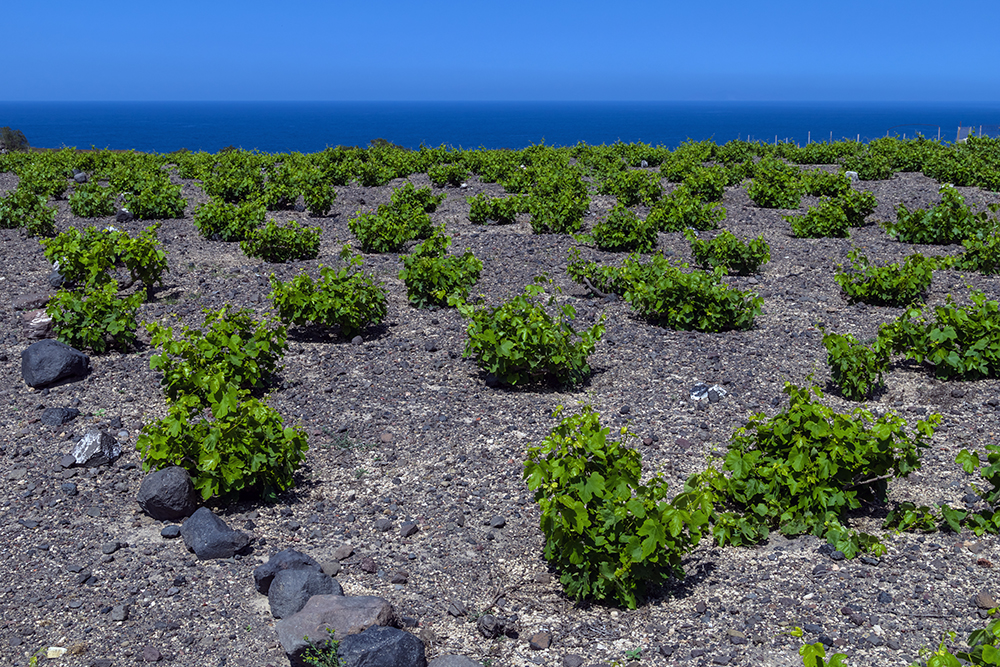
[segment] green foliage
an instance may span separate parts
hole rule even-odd
[[[618,204],[611,212],[606,221],[596,224],[591,233],[598,248],[611,251],[627,251],[643,253],[651,252],[657,245],[657,229],[647,221],[640,221],[635,213],[626,208],[622,204]]]
[[[302,227],[295,221],[291,221],[286,225],[281,226],[271,219],[263,228],[253,229],[245,240],[240,242],[240,248],[247,256],[262,259],[267,262],[278,263],[298,260],[315,259],[319,254],[321,227],[307,228]]]
[[[305,649],[302,658],[305,663],[314,667],[341,667],[345,664],[338,654],[339,641],[334,640],[335,631],[328,627],[327,632],[329,636],[327,640],[321,644],[317,645],[309,640],[308,635],[302,639],[310,643],[309,647]]]
[[[659,175],[655,173],[638,170],[625,169],[616,173],[603,182],[599,190],[603,194],[609,194],[616,197],[620,206],[634,206],[640,204],[651,205],[660,199],[662,195],[662,188]]]
[[[177,465],[185,468],[191,476],[195,488],[203,499],[239,493],[255,488],[266,495],[289,488],[294,482],[294,471],[303,462],[308,445],[305,433],[300,429],[285,427],[282,418],[276,411],[216,374],[206,377],[201,389],[208,402],[207,412],[202,397],[183,394],[170,404],[167,416],[144,427],[135,444],[142,457],[144,471]]]
[[[387,295],[385,288],[372,277],[360,272],[361,255],[350,255],[350,246],[344,246],[340,255],[348,264],[339,271],[320,265],[321,280],[315,281],[306,274],[301,274],[285,284],[272,275],[270,279],[272,290],[269,296],[281,320],[286,324],[336,326],[343,337],[352,338],[370,324],[381,322],[385,318]]]
[[[936,376],[943,379],[975,379],[1000,376],[1000,313],[997,301],[987,301],[984,292],[972,289],[969,296],[972,304],[963,308],[956,305],[949,294],[945,304],[934,307],[934,320],[929,322],[919,306],[912,306],[893,323],[881,326],[879,334],[891,347],[894,353],[901,353],[908,359],[931,365]]]
[[[221,199],[213,199],[196,207],[193,217],[194,225],[203,238],[228,242],[235,242],[247,240],[257,228],[265,223],[266,207],[257,200],[234,204],[228,203]]]
[[[704,202],[720,202],[723,197],[725,187],[729,181],[729,174],[726,168],[721,166],[707,167],[698,166],[690,170],[683,179],[683,183],[694,198]]]
[[[52,320],[59,341],[78,349],[90,349],[99,354],[111,349],[126,351],[136,343],[136,316],[139,307],[145,297],[145,291],[140,291],[128,297],[118,298],[118,284],[111,279],[101,285],[89,284],[81,291],[59,290],[46,307],[47,314]]]
[[[884,385],[883,374],[888,369],[889,359],[889,351],[879,340],[869,347],[856,340],[851,334],[841,335],[824,332],[823,343],[827,350],[827,363],[830,367],[833,382],[840,390],[843,396],[849,400],[859,401],[867,399],[875,389]]]
[[[798,168],[773,157],[765,157],[756,165],[752,183],[747,189],[747,194],[757,205],[766,208],[798,209],[803,190]]]
[[[536,284],[526,286],[523,294],[517,296],[496,307],[475,307],[463,302],[454,301],[460,313],[468,320],[468,337],[464,354],[468,357],[475,357],[480,367],[507,385],[524,385],[549,380],[563,384],[576,384],[583,381],[591,372],[586,360],[604,333],[603,318],[588,330],[578,333],[570,326],[569,321],[575,319],[575,309],[567,303],[558,309],[558,315],[554,317],[547,312],[546,307],[552,308],[555,300],[554,295],[542,304],[539,298],[544,292],[544,278],[536,278]]]
[[[446,195],[433,196],[430,188],[416,189],[408,182],[404,187],[393,192],[390,205],[380,205],[374,213],[360,213],[348,223],[349,229],[358,239],[362,247],[366,251],[379,253],[397,251],[408,241],[414,239],[426,239],[432,232],[431,220],[427,213],[434,210]]]
[[[877,206],[877,200],[874,194],[870,192],[851,189],[836,198],[836,201],[847,217],[850,227],[859,227],[865,225],[865,217],[873,212]]]
[[[799,653],[803,660],[804,667],[846,667],[845,659],[848,655],[841,653],[837,653],[830,657],[829,661],[824,660],[826,656],[825,648],[822,642],[817,642],[813,644],[806,644],[799,648]]]
[[[953,654],[945,645],[944,640],[940,643],[938,649],[931,654],[927,660],[919,663],[913,663],[910,667],[961,667],[965,665],[972,665],[978,667],[1000,666],[1000,649],[996,648],[1000,640],[1000,618],[996,618],[984,628],[974,631],[970,634],[966,641],[969,647],[969,651],[957,651]],[[947,634],[951,641],[955,639],[956,634],[952,632]],[[991,616],[997,613],[995,609],[990,611]],[[922,649],[921,654],[929,651]]]
[[[172,184],[166,173],[160,171],[154,172],[140,172],[129,185],[122,188],[127,209],[138,219],[170,219],[183,217],[186,201],[181,195],[181,186]]]
[[[530,223],[534,233],[570,233],[579,231],[583,216],[589,207],[589,197],[587,193],[587,187],[576,170],[565,168],[559,169],[553,168],[545,171],[538,177],[538,182],[530,194],[527,207],[531,217]]]
[[[751,291],[742,291],[728,287],[723,282],[724,270],[720,267],[710,273],[701,271],[682,272],[687,264],[674,265],[662,255],[653,255],[647,263],[641,263],[636,255],[629,256],[621,267],[600,266],[580,261],[577,256],[568,264],[568,274],[582,284],[586,278],[598,289],[622,294],[639,315],[658,325],[679,330],[692,330],[715,333],[735,329],[748,329],[753,326],[756,315],[760,314],[763,300]]]
[[[151,356],[150,367],[162,374],[161,383],[168,398],[174,402],[184,395],[196,396],[207,404],[206,391],[211,377],[218,376],[242,389],[250,390],[261,387],[278,369],[278,364],[287,347],[287,331],[285,327],[265,321],[255,321],[250,310],[225,307],[216,312],[205,309],[204,327],[197,329],[183,326],[175,336],[174,329],[154,322],[144,324],[151,337],[151,345],[161,349],[161,353]]]
[[[984,274],[1000,274],[1000,235],[993,233],[984,238],[976,237],[962,240],[965,251],[953,260],[951,266],[958,270],[977,271]]]
[[[939,267],[936,259],[926,257],[918,253],[908,256],[902,264],[896,263],[884,266],[874,266],[859,250],[854,249],[847,255],[852,265],[848,271],[838,270],[835,274],[836,281],[851,302],[861,302],[873,305],[903,306],[918,300],[925,294],[931,283],[934,269]]]
[[[147,289],[163,283],[162,276],[168,269],[166,254],[159,244],[156,233],[159,227],[159,222],[143,230],[138,237],[133,238],[126,232],[110,228],[103,230],[93,227],[87,228],[83,234],[74,226],[54,238],[41,240],[46,259],[53,264],[58,263],[58,270],[68,282],[84,285],[102,285],[113,280],[108,271],[116,267],[123,267],[129,272],[130,278],[125,288],[140,280]]]
[[[818,206],[809,207],[806,214],[801,216],[783,216],[784,219],[790,223],[792,232],[795,237],[802,238],[845,237],[849,236],[851,226],[849,219],[837,200],[831,199],[823,199]]]
[[[435,196],[430,188],[417,188],[408,181],[404,186],[393,191],[390,197],[392,206],[398,211],[417,209],[427,213],[434,212],[447,196],[443,193]]]
[[[116,210],[115,204],[116,196],[113,190],[109,187],[102,186],[93,180],[76,186],[69,198],[70,209],[75,216],[87,218],[106,217],[114,214]]]
[[[484,192],[474,197],[466,197],[470,207],[469,220],[474,223],[485,224],[489,221],[493,221],[499,224],[511,224],[515,222],[517,214],[527,210],[526,198],[518,196],[498,197],[491,197]]]
[[[219,199],[229,203],[236,203],[258,198],[263,194],[264,178],[262,157],[254,153],[237,150],[222,152],[215,156],[216,162],[201,175],[203,189],[212,199]]]
[[[687,228],[692,228],[700,230],[709,230],[718,228],[718,223],[726,218],[726,209],[720,203],[704,203],[692,194],[688,188],[682,185],[676,188],[670,193],[658,201],[652,208],[645,221],[659,231],[666,232],[681,231]]]
[[[30,148],[29,143],[22,131],[10,128],[9,126],[0,127],[0,143],[9,151],[26,151]]]
[[[691,244],[692,256],[698,266],[710,270],[720,267],[732,274],[747,275],[759,272],[761,266],[770,260],[770,248],[763,236],[743,242],[726,229],[712,239],[705,241],[698,239],[693,231],[687,230],[685,236]]]
[[[942,202],[928,210],[920,209],[911,212],[901,203],[897,210],[897,219],[895,223],[887,221],[883,223],[883,227],[890,236],[904,243],[936,244],[944,245],[959,243],[967,239],[991,232],[997,223],[986,212],[974,213],[965,205],[964,200],[955,187],[946,184],[941,186],[940,191]]]
[[[447,255],[446,251],[451,242],[451,238],[446,236],[443,225],[436,228],[428,239],[415,247],[410,255],[401,257],[403,268],[398,276],[406,284],[409,303],[419,308],[435,305],[446,305],[452,295],[463,301],[468,295],[469,288],[478,280],[483,264],[468,250],[461,256]]]
[[[817,387],[801,388],[786,382],[785,391],[790,397],[790,407],[770,419],[760,412],[734,433],[721,471],[711,464],[706,471],[689,478],[684,489],[708,493],[717,512],[712,516],[713,532],[718,544],[754,544],[767,538],[770,530],[776,529],[788,537],[808,533],[821,537],[850,558],[860,551],[884,552],[884,548],[874,536],[854,532],[845,525],[846,512],[860,509],[863,502],[885,502],[889,478],[904,477],[920,466],[920,450],[926,448],[941,415],[933,415],[917,424],[914,436],[906,434],[904,420],[890,413],[875,419],[871,413],[858,407],[849,414],[839,414],[815,400],[823,395]]]
[[[701,494],[688,492],[667,501],[668,483],[659,472],[642,484],[642,456],[627,443],[633,435],[623,428],[620,440],[608,440],[609,428],[602,428],[599,415],[586,405],[579,414],[566,417],[538,447],[529,447],[523,475],[541,509],[541,529],[545,536],[544,557],[561,571],[560,580],[568,596],[578,600],[614,601],[633,609],[642,599],[645,587],[662,583],[673,577],[683,578],[682,557],[697,546],[711,511]]]
[[[23,227],[30,236],[50,237],[55,235],[55,222],[56,209],[46,205],[48,196],[36,194],[25,189],[19,188],[0,198],[0,228],[14,229]]]
[[[457,187],[468,178],[469,174],[468,169],[464,165],[456,163],[437,164],[428,170],[428,175],[431,181],[435,186],[440,187],[450,186]]]
[[[871,146],[860,149],[856,154],[848,156],[843,160],[843,170],[848,171],[857,171],[859,180],[885,180],[891,178],[895,170],[889,156],[885,152]]]
[[[816,196],[837,197],[847,194],[851,189],[851,180],[842,173],[833,173],[819,169],[801,172],[800,177],[804,191],[810,195]]]

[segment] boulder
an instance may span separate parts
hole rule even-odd
[[[25,338],[29,340],[40,340],[54,337],[53,326],[54,328],[53,319],[46,313],[46,310],[37,310],[25,311],[21,313],[22,329]]]
[[[250,539],[245,533],[229,528],[223,520],[215,515],[207,507],[201,507],[190,516],[183,524],[181,528],[181,535],[188,549],[196,554],[199,560],[205,560],[219,558],[229,558],[249,545]]]
[[[76,465],[84,467],[95,467],[108,464],[122,455],[122,446],[113,436],[103,430],[91,429],[76,443],[72,452]]]
[[[198,509],[198,499],[189,474],[183,467],[172,466],[151,473],[144,478],[137,496],[137,502],[148,515],[157,520],[176,520],[189,516]]]
[[[314,571],[322,571],[321,565],[311,557],[293,549],[285,549],[271,556],[268,562],[254,569],[255,586],[257,591],[264,595],[268,595],[270,586],[276,574],[282,570],[295,569],[302,569]]]
[[[85,172],[79,172],[75,173],[73,178],[76,183],[82,184],[88,182],[88,178]]]
[[[360,633],[348,636],[341,640],[338,649],[338,656],[345,667],[426,667],[427,664],[423,642],[412,634],[392,627],[373,626]]]
[[[309,569],[285,569],[277,572],[269,588],[268,598],[272,616],[277,619],[286,618],[301,610],[313,595],[344,595],[339,582],[322,572]]]
[[[116,214],[115,220],[119,223],[123,223],[132,221],[133,217],[132,213],[126,209],[122,208]]]
[[[69,346],[55,340],[42,340],[27,347],[22,353],[22,378],[27,385],[34,388],[43,388],[65,379],[74,379],[83,377],[89,369],[89,356]]]
[[[397,625],[395,612],[389,602],[380,597],[364,596],[314,595],[300,611],[277,622],[275,627],[281,644],[293,665],[298,666],[306,665],[301,656],[310,645],[307,637],[313,641],[324,641],[329,637],[328,629],[333,631],[333,639],[340,641],[349,635],[358,633],[371,626]]]
[[[48,426],[57,427],[69,422],[79,416],[80,412],[77,408],[54,407],[43,409],[40,418],[41,423]]]

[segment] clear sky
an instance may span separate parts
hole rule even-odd
[[[137,1],[13,0],[3,5],[6,29],[0,42],[0,101],[99,100],[693,100],[1000,101],[1000,1],[970,0],[950,3],[921,0],[669,0],[483,1],[471,0],[198,0]]]

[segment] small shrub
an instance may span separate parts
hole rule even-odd
[[[145,175],[132,182],[124,196],[127,208],[138,219],[170,219],[183,217],[186,201],[181,195],[181,186],[172,184],[166,174],[158,173],[154,175]]]
[[[540,526],[545,538],[544,557],[560,570],[560,581],[569,597],[579,600],[614,601],[633,609],[641,600],[646,586],[660,584],[674,577],[683,578],[682,557],[698,545],[710,511],[699,494],[684,493],[667,502],[668,483],[659,472],[643,484],[641,455],[627,444],[632,435],[623,427],[620,440],[609,440],[609,428],[602,428],[599,415],[586,405],[579,414],[564,418],[539,447],[529,447],[523,475],[541,510]]]
[[[997,301],[987,301],[984,292],[971,289],[969,297],[973,304],[959,308],[949,294],[944,305],[934,307],[934,321],[929,321],[919,306],[912,306],[895,321],[880,328],[879,337],[885,340],[894,353],[902,353],[906,358],[932,366],[936,377],[943,379],[974,379],[1000,376],[1000,312]]]
[[[844,238],[849,236],[851,226],[847,216],[837,200],[829,199],[823,199],[818,206],[809,207],[805,215],[797,216],[783,216],[783,218],[791,224],[791,230],[794,236],[800,238],[814,238],[835,237]]]
[[[895,263],[880,267],[871,265],[869,261],[859,250],[855,249],[848,254],[851,266],[849,271],[836,271],[835,280],[851,302],[861,302],[873,305],[884,305],[899,306],[906,305],[922,297],[930,286],[937,263],[934,259],[915,254],[906,258],[902,265]]]
[[[193,217],[194,225],[201,236],[207,239],[228,242],[237,242],[249,239],[254,231],[265,223],[266,207],[257,200],[234,204],[228,203],[220,199],[213,199],[196,208]]]
[[[959,243],[964,240],[992,231],[995,227],[995,220],[990,219],[986,212],[974,213],[964,204],[964,200],[955,187],[946,184],[941,186],[940,191],[942,202],[928,210],[920,209],[911,212],[901,203],[897,210],[897,221],[893,223],[887,221],[883,223],[883,227],[890,236],[901,242],[910,243],[947,245]]]
[[[640,204],[651,205],[660,199],[662,195],[662,188],[659,174],[640,170],[631,170],[627,169],[616,173],[604,181],[600,189],[601,194],[609,194],[616,197],[619,205],[628,207]]]
[[[569,304],[562,306],[557,317],[552,317],[546,310],[546,306],[553,307],[554,296],[545,304],[538,302],[544,288],[539,283],[526,286],[524,293],[496,307],[474,307],[465,303],[456,302],[458,309],[469,322],[465,357],[475,357],[481,369],[508,385],[521,385],[537,383],[547,379],[563,384],[578,384],[590,374],[587,358],[604,332],[603,318],[588,330],[578,333],[568,323],[575,318],[575,309]]]
[[[763,413],[752,416],[746,426],[734,431],[721,471],[713,466],[687,480],[685,490],[699,490],[709,495],[716,512],[712,518],[714,539],[720,544],[754,544],[766,539],[770,531],[775,529],[789,537],[808,533],[823,538],[849,558],[861,551],[885,553],[877,537],[852,531],[846,526],[847,512],[860,509],[864,501],[885,503],[889,479],[903,477],[920,467],[920,450],[927,448],[940,414],[917,423],[914,435],[907,435],[904,420],[889,412],[876,419],[871,413],[860,408],[842,415],[817,401],[823,394],[817,387],[801,388],[786,382],[785,392],[790,398],[789,408],[769,419]]]
[[[765,157],[756,165],[752,183],[747,189],[747,194],[758,205],[765,208],[774,208],[795,209],[799,207],[803,189],[798,168],[773,157]]]
[[[726,229],[714,238],[706,241],[700,240],[692,231],[686,231],[685,235],[691,245],[692,255],[697,265],[708,270],[713,270],[717,267],[721,267],[731,274],[746,275],[759,272],[761,266],[770,260],[770,248],[763,236],[743,242]]]
[[[410,303],[420,309],[432,305],[446,305],[452,295],[463,300],[468,296],[469,289],[478,279],[483,265],[468,249],[462,256],[453,256],[445,254],[452,239],[445,235],[442,225],[425,241],[415,247],[410,255],[401,257],[403,268],[399,275],[400,279],[404,281]]]
[[[127,288],[140,280],[148,290],[157,284],[162,285],[162,275],[169,270],[166,256],[157,239],[158,223],[142,231],[138,237],[133,238],[126,232],[110,228],[103,230],[93,227],[88,227],[82,235],[77,228],[72,227],[54,238],[41,240],[46,259],[53,264],[58,263],[58,270],[68,282],[84,285],[100,285],[113,280],[109,271],[116,267],[125,268],[129,273],[129,280],[122,288]]]
[[[963,240],[964,252],[953,260],[952,267],[959,270],[976,271],[985,274],[1000,274],[1000,235],[993,234],[983,238],[977,237]]]
[[[435,186],[440,187],[450,186],[457,187],[468,178],[469,174],[468,169],[464,165],[456,163],[437,164],[428,170],[428,175],[431,181]]]
[[[194,487],[205,500],[255,489],[263,495],[269,496],[293,486],[295,469],[303,462],[308,448],[306,434],[300,429],[285,427],[281,416],[273,409],[216,375],[208,378],[204,391],[210,402],[210,416],[206,414],[200,397],[182,394],[177,401],[171,403],[166,417],[145,426],[137,439],[136,446],[142,457],[143,471],[177,465],[186,469],[191,476]]]
[[[833,381],[846,399],[855,401],[866,400],[875,389],[884,385],[883,374],[888,369],[889,351],[880,340],[869,346],[862,344],[849,334],[843,335],[828,333],[824,331],[823,342],[827,350],[827,363],[830,367]]]
[[[254,229],[246,240],[240,242],[240,248],[247,256],[261,259],[267,262],[278,263],[298,260],[315,259],[319,252],[321,228],[304,228],[299,226],[297,222],[291,221],[286,225],[280,226],[272,219],[262,228]]]
[[[0,198],[0,227],[9,229],[22,228],[31,236],[51,237],[55,235],[55,222],[56,209],[46,205],[47,200],[46,196],[33,193],[20,187]]]
[[[204,394],[208,378],[216,375],[240,388],[249,390],[261,387],[278,369],[278,364],[287,347],[287,329],[283,326],[272,326],[271,322],[255,321],[250,310],[225,307],[216,312],[205,309],[204,326],[198,330],[184,325],[175,337],[174,329],[155,323],[144,323],[151,336],[151,345],[161,349],[161,353],[151,356],[150,367],[162,374],[161,383],[169,400],[178,400],[181,395],[199,396],[207,405],[207,398]]]
[[[526,211],[527,207],[525,198],[520,196],[494,197],[482,193],[474,197],[468,197],[467,201],[470,206],[469,221],[478,224],[485,224],[491,220],[499,224],[511,224],[515,222],[517,214]]]
[[[582,181],[579,173],[570,169],[552,169],[542,173],[538,178],[538,182],[529,197],[527,207],[531,216],[530,223],[534,233],[571,233],[579,231],[583,216],[589,208],[589,200],[586,184]]]
[[[348,223],[349,229],[358,239],[365,251],[378,253],[398,251],[406,242],[415,239],[426,239],[432,232],[431,220],[426,212],[434,210],[443,198],[434,197],[428,188],[417,190],[408,182],[404,187],[395,191],[392,196],[392,202],[388,205],[380,205],[374,213],[360,213]]]
[[[70,209],[75,216],[86,218],[108,217],[115,214],[116,209],[115,205],[116,195],[110,187],[102,186],[92,181],[87,183],[77,185],[69,198]]]
[[[138,309],[145,297],[145,291],[140,291],[128,297],[118,298],[118,284],[113,280],[100,285],[89,285],[82,291],[59,290],[47,306],[46,313],[52,319],[58,340],[77,349],[90,349],[99,355],[110,349],[126,351],[132,348],[136,341],[136,317]]]
[[[699,166],[692,169],[683,179],[684,184],[693,197],[703,202],[721,202],[724,194],[724,188],[728,183],[729,175],[725,167],[720,166],[708,167]]]
[[[662,232],[675,232],[690,228],[701,230],[718,229],[718,223],[726,218],[726,209],[720,203],[704,203],[696,197],[684,186],[679,186],[669,194],[658,201],[652,208],[646,219],[647,224]]]
[[[851,180],[844,173],[832,173],[819,169],[801,172],[800,177],[804,191],[809,195],[829,197],[839,197],[847,194],[851,189]]]
[[[848,171],[856,171],[860,180],[888,180],[895,172],[891,159],[883,152],[866,147],[854,155],[848,156],[843,160],[843,170]]]
[[[434,212],[445,199],[447,195],[443,194],[434,195],[431,188],[417,188],[408,181],[404,186],[393,191],[390,197],[392,206],[397,210],[419,209],[426,213]]]
[[[294,323],[301,326],[316,325],[339,328],[341,336],[351,338],[359,333],[370,324],[381,322],[385,318],[387,295],[385,288],[371,277],[358,271],[363,261],[360,255],[351,255],[349,246],[345,246],[339,256],[347,262],[347,266],[337,271],[329,267],[319,266],[321,280],[315,281],[308,275],[302,274],[285,283],[278,280],[272,275],[270,279],[272,290],[269,296],[281,320],[286,324]]]
[[[593,238],[598,248],[611,251],[626,251],[644,253],[650,252],[657,246],[657,229],[647,221],[640,221],[634,212],[619,204],[614,208],[605,221],[594,226],[592,233]]]
[[[848,218],[848,222],[851,227],[860,227],[865,225],[865,218],[873,212],[877,206],[877,201],[874,194],[870,192],[851,189],[836,198],[837,202]]]

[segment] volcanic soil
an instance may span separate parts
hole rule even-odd
[[[875,224],[853,230],[850,239],[796,239],[781,211],[759,208],[740,187],[726,188],[724,228],[742,237],[764,234],[773,257],[758,276],[727,278],[730,284],[760,293],[765,309],[751,330],[711,334],[665,330],[638,319],[622,299],[595,296],[565,275],[569,235],[533,235],[526,217],[509,226],[472,225],[465,196],[503,190],[472,177],[465,188],[450,188],[432,219],[453,237],[452,253],[470,249],[485,265],[473,292],[493,306],[520,292],[535,276],[547,272],[582,326],[606,316],[606,333],[589,360],[594,373],[577,388],[508,389],[490,386],[473,359],[464,358],[465,324],[455,309],[415,309],[407,301],[398,254],[365,255],[364,270],[376,274],[388,290],[388,317],[363,333],[360,344],[292,328],[284,366],[267,402],[309,435],[309,451],[294,488],[269,505],[253,497],[208,503],[229,525],[253,536],[250,552],[227,560],[200,561],[140,510],[135,500],[143,475],[135,440],[142,427],[166,414],[165,398],[149,362],[155,351],[141,326],[138,350],[92,356],[87,378],[38,392],[21,378],[20,354],[29,344],[14,299],[49,291],[49,265],[37,240],[17,230],[0,230],[3,264],[0,270],[0,481],[0,663],[25,666],[36,649],[68,648],[53,665],[125,665],[155,659],[182,665],[287,665],[265,598],[254,591],[252,569],[289,546],[327,562],[342,544],[354,548],[337,575],[346,594],[384,596],[425,644],[428,657],[458,653],[489,665],[576,664],[627,664],[641,648],[641,664],[796,665],[801,644],[823,640],[859,665],[907,664],[955,630],[961,639],[987,623],[975,595],[1000,596],[998,537],[947,533],[886,535],[887,555],[877,559],[833,560],[818,538],[772,539],[754,548],[717,548],[707,539],[684,559],[685,579],[655,590],[636,611],[571,601],[544,559],[538,509],[521,476],[527,447],[541,442],[556,424],[554,409],[593,405],[613,432],[628,425],[647,472],[662,471],[674,489],[726,449],[729,436],[755,413],[775,414],[788,406],[784,382],[831,387],[819,325],[866,340],[902,309],[847,304],[833,278],[852,247],[881,262],[898,261],[913,252],[957,254],[962,247],[911,246],[893,241]],[[377,188],[340,187],[332,213],[319,219],[288,211],[268,216],[322,227],[321,255],[314,261],[270,265],[243,255],[238,245],[201,239],[192,223],[192,210],[207,199],[198,182],[174,177],[189,202],[183,219],[160,221],[159,237],[169,255],[169,275],[139,313],[142,320],[198,326],[204,311],[228,304],[271,316],[269,275],[283,279],[338,262],[352,216],[386,201],[403,178]],[[890,501],[964,506],[978,477],[966,475],[953,460],[962,447],[982,451],[1000,432],[1000,381],[940,382],[919,365],[895,363],[887,377],[886,389],[863,407],[898,413],[911,423],[935,411],[944,417],[918,472],[890,484]],[[870,222],[895,219],[896,206],[923,207],[939,201],[938,183],[918,173],[897,173],[890,180],[854,183],[879,199]],[[124,456],[108,467],[63,470],[58,461],[87,429],[101,426],[124,441]],[[940,304],[948,294],[967,304],[970,285],[1000,299],[1000,277],[938,270],[927,303]],[[516,618],[517,638],[483,639],[473,619],[484,613]],[[728,392],[721,401],[699,407],[689,397],[696,382],[719,384]],[[56,429],[38,421],[45,407],[78,407],[79,418]],[[659,234],[659,251],[690,261],[690,246],[681,233]],[[56,227],[116,224],[113,219],[78,219],[60,199]],[[878,533],[887,507],[851,516],[852,527]],[[607,216],[615,199],[594,194],[585,229]],[[1000,200],[1000,194],[959,187],[968,204],[981,207]],[[828,390],[822,401],[842,412],[858,407]],[[584,258],[620,261],[622,255],[582,248]],[[534,650],[528,640],[539,632],[550,636],[549,648]],[[402,538],[398,525],[409,519],[419,523],[417,534]],[[0,173],[0,192],[16,187],[16,176]],[[134,235],[150,221],[119,224]],[[425,173],[409,178],[418,187],[431,185]],[[76,496],[61,491],[67,480],[77,485]],[[384,533],[374,526],[383,517],[391,521]],[[111,611],[127,604],[125,621]],[[801,211],[818,200],[805,196]]]

